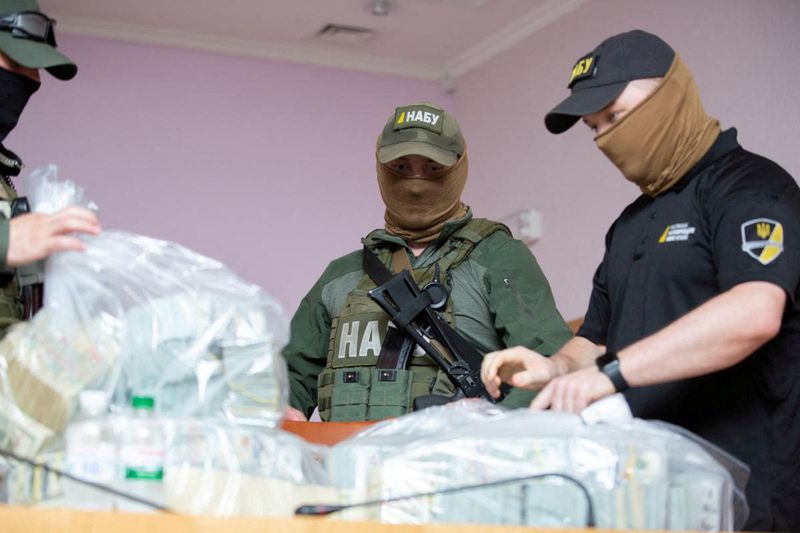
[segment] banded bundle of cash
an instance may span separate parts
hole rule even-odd
[[[329,462],[332,483],[348,492],[349,501],[382,500],[546,473],[567,474],[588,489],[598,527],[631,529],[720,530],[732,529],[736,486],[730,472],[708,454],[701,444],[666,426],[635,420],[622,424],[585,425],[577,415],[512,411],[479,421],[463,419],[458,403],[440,408],[438,415],[428,410],[399,419],[333,447]],[[558,475],[488,487],[402,500],[350,511],[349,517],[395,523],[482,523],[561,527],[581,527],[586,526],[588,499],[577,484]],[[427,427],[413,417],[438,417],[443,421],[436,427]],[[407,418],[407,425],[426,428],[420,434],[403,430]]]

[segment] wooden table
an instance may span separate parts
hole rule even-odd
[[[290,421],[284,420],[281,425],[281,429],[297,435],[311,443],[332,446],[343,440],[368,427],[375,422],[312,422]]]
[[[507,533],[539,531],[554,533],[612,533],[612,530],[527,528],[510,526],[419,525],[391,525],[372,522],[352,522],[321,518],[220,518],[159,514],[130,514],[114,512],[90,512],[62,509],[47,509],[0,505],[0,530],[4,533],[203,533],[255,533],[276,532],[299,533],[396,533],[400,532],[423,533]]]

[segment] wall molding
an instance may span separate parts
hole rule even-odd
[[[456,79],[483,64],[541,29],[585,4],[589,0],[549,0],[524,16],[478,43],[444,65],[442,75],[446,79]]]
[[[441,68],[437,65],[379,58],[366,54],[306,45],[288,45],[280,43],[269,43],[151,27],[143,25],[121,23],[53,15],[57,19],[60,33],[77,36],[109,39],[138,44],[170,46],[180,48],[210,52],[249,58],[278,60],[311,65],[395,75],[411,78],[430,80],[439,80],[441,76]]]
[[[300,44],[290,45],[279,43],[269,43],[152,27],[144,25],[113,22],[53,14],[57,20],[60,33],[76,36],[108,39],[138,44],[168,46],[249,58],[275,60],[333,68],[346,69],[440,82],[444,90],[452,92],[455,88],[459,77],[474,69],[533,34],[540,29],[572,11],[589,0],[548,0],[530,13],[475,45],[445,64],[439,64],[387,59],[352,51]]]

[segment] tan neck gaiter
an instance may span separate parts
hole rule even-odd
[[[703,156],[710,149],[720,132],[719,122],[705,113],[697,86],[689,69],[676,54],[674,61],[662,82],[649,96],[609,129],[595,139],[598,147],[620,170],[628,180],[638,185],[644,194],[656,196],[666,191],[681,179]]]
[[[433,242],[441,232],[445,222],[465,216],[468,208],[461,202],[461,194],[465,186],[468,169],[467,156],[465,152],[455,164],[440,174],[426,178],[410,178],[397,173],[384,164],[378,163],[377,168],[378,181],[381,194],[386,207],[384,218],[386,231],[402,238],[407,241],[422,244]]]

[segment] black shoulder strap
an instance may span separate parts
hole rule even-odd
[[[414,341],[400,329],[390,326],[387,330],[376,365],[377,368],[386,368],[405,369],[415,346]],[[381,286],[390,280],[393,274],[368,247],[364,246],[363,250],[362,267],[364,271],[377,286]]]
[[[392,273],[381,261],[374,252],[372,252],[366,245],[363,247],[362,258],[362,267],[364,271],[377,286],[382,285],[391,279]]]

